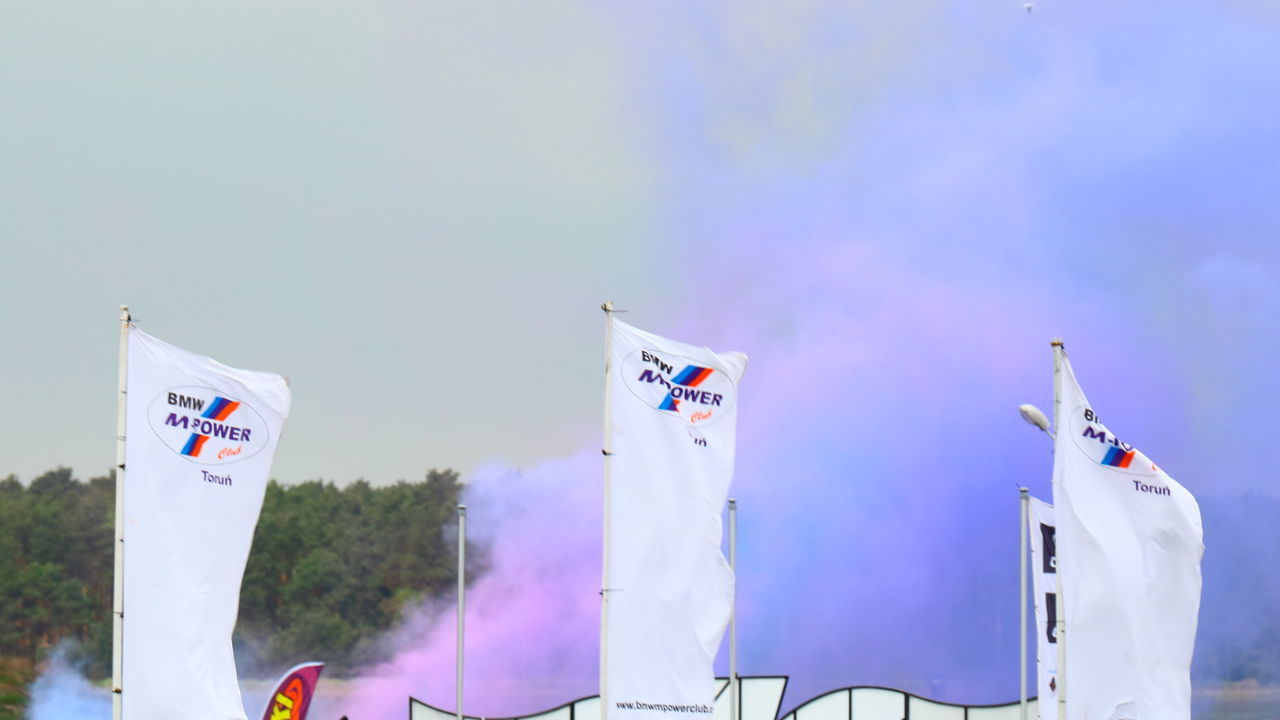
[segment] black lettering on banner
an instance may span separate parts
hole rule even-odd
[[[1056,530],[1054,526],[1041,523],[1040,528],[1042,536],[1042,573],[1056,573]]]
[[[198,412],[203,410],[204,400],[179,394],[172,392],[167,392],[167,398],[168,404],[188,409],[192,409]]]
[[[1056,593],[1045,593],[1046,622],[1046,629],[1047,641],[1055,645],[1057,641],[1056,631],[1057,625]]]

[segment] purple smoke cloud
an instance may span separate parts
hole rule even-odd
[[[494,468],[477,472],[467,490],[469,540],[489,546],[491,568],[468,588],[466,637],[467,649],[465,708],[468,714],[518,715],[593,693],[598,654],[601,518],[601,468],[598,451],[520,472]],[[455,705],[455,604],[445,601],[422,610],[392,637],[400,649],[392,661],[367,671],[342,707],[351,718],[398,718],[404,713],[408,694],[447,709]]]
[[[1280,391],[1270,360],[1278,346],[1280,256],[1272,239],[1280,211],[1259,194],[1273,182],[1280,81],[1257,69],[1278,58],[1261,27],[1275,18],[1250,2],[1210,7],[1182,2],[1151,11],[1090,6],[1043,4],[1029,20],[1019,7],[952,10],[953,27],[942,27],[945,3],[927,12],[818,3],[788,16],[747,19],[722,6],[691,6],[630,16],[637,96],[647,98],[653,148],[666,170],[664,247],[676,280],[675,317],[655,317],[636,307],[629,319],[652,331],[752,356],[742,387],[738,468],[733,493],[740,501],[739,633],[743,674],[790,673],[787,706],[842,684],[883,684],[953,702],[1004,702],[1017,696],[1017,484],[1048,500],[1049,444],[1015,417],[1018,403],[1051,404],[1049,338],[1063,336],[1090,397],[1109,422],[1204,500],[1208,546],[1201,648],[1248,641],[1248,624],[1222,615],[1263,620],[1275,605],[1276,587],[1242,599],[1231,587],[1252,572],[1245,562],[1259,529],[1227,520],[1223,500],[1252,489],[1275,501],[1249,454],[1223,452],[1224,442],[1265,444],[1280,431],[1280,420],[1249,408]],[[493,526],[494,567],[474,588],[467,710],[484,715],[522,714],[597,691],[599,458],[586,450],[577,458],[528,471],[518,479],[478,478],[471,489],[474,524]],[[452,707],[452,630],[446,616],[417,646],[380,671],[380,689]],[[868,41],[845,46],[844,21]]]
[[[845,684],[883,684],[946,699],[974,702],[1006,700],[1016,694],[1016,483],[1030,484],[1044,494],[1049,468],[1048,445],[1018,421],[1014,410],[1030,391],[1045,406],[1050,380],[1047,343],[1030,306],[1009,305],[999,293],[979,291],[967,283],[921,282],[915,270],[869,249],[815,246],[789,260],[781,251],[756,260],[790,278],[807,269],[803,292],[777,284],[737,302],[738,316],[755,320],[720,327],[753,357],[742,387],[738,470],[734,493],[741,501],[740,633],[744,674],[792,674],[790,702]],[[492,566],[469,593],[467,711],[483,715],[527,714],[596,691],[600,550],[600,457],[590,452],[518,474],[480,473],[468,490],[471,528],[491,528]],[[374,669],[349,707],[353,717],[391,717],[402,711],[405,694],[452,708],[454,638],[451,606],[438,610],[391,664]],[[1137,359],[1099,357],[1097,362],[1125,368]],[[900,300],[902,287],[920,287],[908,303]]]

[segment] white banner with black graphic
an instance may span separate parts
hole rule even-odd
[[[162,342],[130,326],[128,344],[124,494],[124,528],[122,705],[124,720],[166,720],[177,716],[194,720],[245,719],[230,640],[237,616],[240,586],[265,491],[270,465],[290,403],[290,390],[279,375],[234,369]]]
[[[610,368],[610,403],[611,497],[606,511],[611,530],[608,550],[606,688],[608,719],[711,716],[715,693],[712,664],[732,609],[733,574],[721,552],[722,519],[734,466],[737,388],[748,359],[741,353],[718,354],[708,349],[668,340],[615,320],[612,324]]]
[[[1053,506],[1036,498],[1030,498],[1029,530],[1032,586],[1035,613],[1038,711],[1040,720],[1057,720],[1056,674],[1057,662],[1057,627],[1056,576],[1057,568],[1054,513]]]
[[[1199,509],[1193,495],[1137,450],[1114,435],[1094,413],[1065,358],[1058,382],[1061,401],[1055,445],[1054,477],[1058,562],[1065,608],[1065,684],[1067,720],[1147,719],[1186,720],[1190,717],[1191,688],[1189,674],[1197,625],[1201,586],[1202,529]]]

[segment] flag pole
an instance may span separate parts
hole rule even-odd
[[[606,335],[604,373],[604,408],[603,417],[604,437],[602,450],[603,458],[603,547],[601,601],[600,670],[600,711],[602,720],[607,720],[609,713],[607,690],[608,668],[608,626],[609,592],[611,587],[609,558],[610,554],[611,474],[611,373],[613,316],[614,308],[610,300],[600,305],[605,315]]]
[[[124,556],[124,500],[128,340],[131,316],[127,306],[120,305],[117,430],[115,473],[114,551],[112,632],[112,720],[121,720],[122,714],[123,578]]]
[[[729,631],[729,679],[730,701],[730,720],[739,720],[740,715],[739,700],[739,685],[737,663],[736,618],[737,580],[736,553],[737,537],[737,500],[730,498],[728,502],[729,532],[729,564],[733,571],[734,583],[734,593],[731,608]]]
[[[465,582],[466,528],[467,509],[465,505],[458,503],[457,508],[458,534],[457,567],[457,592],[458,596],[457,607],[456,689],[456,720],[463,720],[464,654]]]
[[[1020,487],[1020,545],[1019,576],[1020,591],[1019,596],[1020,618],[1020,720],[1028,720],[1027,676],[1027,583],[1029,516],[1029,492],[1027,487]]]
[[[1065,599],[1063,591],[1061,554],[1058,554],[1058,570],[1055,574],[1056,590],[1056,659],[1057,663],[1056,676],[1057,716],[1059,720],[1067,720],[1066,707],[1066,664]],[[1061,377],[1065,352],[1063,341],[1058,337],[1051,341],[1054,358],[1054,388],[1053,427],[1056,453],[1057,437],[1063,437],[1061,410]],[[1061,489],[1058,474],[1054,473],[1054,508],[1060,507]]]

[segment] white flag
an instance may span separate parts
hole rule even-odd
[[[1056,576],[1057,570],[1054,507],[1036,498],[1030,498],[1030,551],[1036,632],[1037,688],[1038,713],[1040,720],[1057,720],[1057,681],[1056,677],[1057,659],[1057,604],[1056,599],[1057,583]]]
[[[269,468],[291,400],[286,381],[278,375],[235,369],[156,340],[131,326],[128,333],[124,499],[124,528],[122,706],[124,720],[158,720],[181,717],[191,720],[242,720],[246,717],[237,681],[231,638],[237,615],[240,586],[265,491]]]
[[[732,611],[733,574],[720,550],[724,509],[733,472],[738,383],[748,360],[740,353],[718,354],[707,349],[670,340],[612,321],[610,368],[610,410],[611,496],[606,510],[609,536],[607,553],[606,678],[603,692],[608,719],[689,718],[690,714],[711,716],[715,693],[712,663]]]
[[[1198,504],[1189,492],[1103,424],[1089,404],[1064,356],[1057,384],[1061,401],[1055,445],[1054,478],[1058,554],[1065,606],[1065,685],[1067,720],[1187,720],[1190,716],[1190,668],[1196,631],[1201,587],[1202,528]]]

